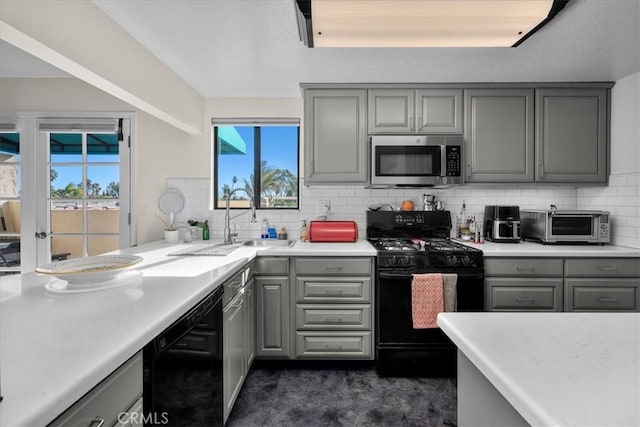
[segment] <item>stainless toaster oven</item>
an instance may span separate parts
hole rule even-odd
[[[520,215],[523,239],[538,241],[544,243],[580,243],[603,244],[610,242],[611,232],[610,215],[609,211],[589,210],[562,210],[558,209],[538,210],[526,210],[522,209]]]

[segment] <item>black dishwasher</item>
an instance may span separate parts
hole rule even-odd
[[[222,302],[223,288],[219,287],[195,307],[160,334],[143,349],[144,372],[143,377],[143,417],[144,425],[186,426],[223,426],[223,355]]]

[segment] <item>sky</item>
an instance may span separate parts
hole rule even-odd
[[[99,156],[89,156],[87,167],[87,178],[100,184],[101,190],[106,190],[107,186],[112,182],[119,182],[119,178],[118,155],[101,155]],[[58,155],[51,155],[51,161],[52,163],[51,168],[55,170],[58,174],[57,179],[51,183],[54,189],[62,188],[66,187],[69,183],[78,184],[82,181],[82,168],[79,163],[77,166],[61,165],[56,165],[55,162],[78,162],[82,159],[80,155],[68,155],[64,156]],[[103,165],[90,165],[92,160],[98,162],[114,162],[114,164],[109,166]]]
[[[298,176],[298,126],[263,126],[261,143],[262,159],[267,161],[268,165],[281,169],[288,169]],[[224,184],[232,185],[232,177],[237,175],[238,181],[234,187],[244,187],[243,178],[249,179],[249,174],[253,171],[254,133],[253,126],[236,126],[236,129],[247,144],[247,154],[233,154],[221,155],[218,164],[218,187],[219,193]],[[236,193],[240,199],[244,197],[241,193]]]

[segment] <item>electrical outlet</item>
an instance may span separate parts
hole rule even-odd
[[[329,200],[318,200],[317,203],[317,207],[318,213],[323,214],[329,214],[331,210],[331,201]]]

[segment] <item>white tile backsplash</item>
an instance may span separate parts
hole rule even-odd
[[[610,175],[608,187],[590,187],[577,189],[577,208],[582,209],[598,209],[610,211],[612,216],[612,243],[621,246],[640,248],[640,173],[626,173]]]
[[[485,206],[494,204],[517,205],[522,209],[531,208],[547,208],[551,203],[562,209],[600,209],[611,210],[613,216],[614,244],[640,248],[640,234],[638,224],[640,194],[638,190],[639,174],[630,174],[623,176],[612,176],[609,187],[590,187],[586,188],[524,185],[468,185],[443,189],[370,189],[357,186],[301,186],[300,210],[257,210],[258,223],[251,223],[248,210],[243,214],[237,210],[232,211],[232,215],[240,215],[232,220],[232,227],[240,237],[259,237],[262,218],[267,218],[270,224],[278,229],[283,226],[288,230],[289,238],[298,239],[301,220],[314,220],[320,213],[317,209],[317,200],[331,200],[331,210],[328,219],[354,220],[358,223],[360,236],[364,239],[366,232],[366,212],[369,206],[388,203],[397,209],[403,200],[412,199],[418,208],[422,208],[422,194],[434,194],[437,200],[442,200],[447,210],[452,211],[452,222],[465,201],[468,215],[477,215],[481,221]],[[184,223],[188,219],[209,220],[212,239],[221,239],[224,222],[224,210],[209,211],[209,178],[189,179],[169,178],[166,187],[181,190],[186,198],[185,209],[176,218]]]

